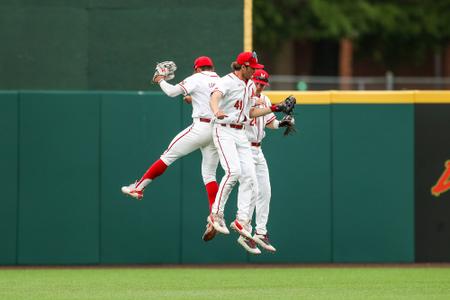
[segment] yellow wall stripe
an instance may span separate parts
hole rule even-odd
[[[271,99],[273,103],[278,103],[290,95],[295,95],[298,104],[319,104],[323,105],[330,104],[402,104],[427,103],[431,104],[436,103],[450,103],[450,91],[309,91],[305,92],[297,91],[265,91],[264,93]]]
[[[450,91],[418,91],[415,95],[415,103],[450,103]]]
[[[288,95],[293,95],[297,98],[297,103],[306,104],[331,104],[331,93],[324,91],[325,92],[319,91],[304,92],[292,91],[265,91],[264,93],[271,99],[272,103],[278,103],[285,99]]]

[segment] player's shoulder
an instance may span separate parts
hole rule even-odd
[[[185,78],[180,84],[186,84],[188,83],[192,85],[195,85],[204,81],[206,77],[207,78],[214,79],[215,77],[211,76],[205,77],[208,75],[204,74],[201,74],[205,72],[197,72],[199,73],[195,73]],[[218,76],[217,77],[218,79]]]
[[[217,79],[221,77],[215,72],[211,71],[201,71],[203,72],[195,73],[200,77],[204,77],[217,78]]]
[[[222,83],[230,83],[235,81],[233,77],[232,78],[233,74],[234,73],[231,73],[227,74],[219,78],[218,81]]]
[[[195,73],[185,78],[181,83],[191,82],[194,81],[198,79],[198,76],[195,75],[198,73]]]

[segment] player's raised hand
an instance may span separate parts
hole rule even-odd
[[[162,62],[157,64],[155,68],[155,72],[152,79],[152,82],[157,83],[159,83],[161,79],[161,76],[163,76],[162,79],[169,80],[173,79],[175,76],[175,72],[177,68],[176,64],[172,61],[164,61]]]

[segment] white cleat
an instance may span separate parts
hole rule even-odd
[[[261,254],[261,250],[257,247],[256,242],[251,239],[246,238],[241,235],[238,239],[237,242],[248,252],[252,254],[258,255]]]
[[[267,234],[264,235],[256,233],[255,234],[253,237],[253,240],[263,248],[268,251],[272,252],[276,252],[276,248],[272,246],[270,242]]]
[[[244,228],[243,222],[241,222],[236,219],[230,225],[230,227],[242,236],[251,240],[253,239],[253,238],[250,232]]]
[[[226,227],[224,218],[223,214],[219,213],[217,214],[211,213],[207,218],[207,222],[213,226],[215,230],[223,234],[228,234],[230,233],[227,227]]]
[[[138,191],[135,187],[136,183],[134,183],[127,186],[123,186],[121,189],[122,193],[124,193],[124,194],[132,197],[138,200],[142,200],[143,196],[143,191],[139,190]]]

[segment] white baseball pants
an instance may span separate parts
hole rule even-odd
[[[238,129],[220,125],[215,123],[213,131],[213,139],[218,152],[221,165],[225,172],[225,174],[220,183],[217,195],[211,211],[214,213],[223,213],[230,193],[239,179],[240,185],[237,204],[238,208],[236,218],[244,223],[250,221],[251,217],[249,214],[252,202],[256,201],[256,176],[249,142],[244,129]]]
[[[216,181],[216,171],[219,161],[218,154],[212,139],[212,132],[213,124],[211,123],[203,122],[198,118],[194,118],[193,123],[182,131],[172,140],[167,149],[161,156],[160,159],[168,166],[180,158],[198,149],[200,149],[202,153],[202,163],[201,167],[203,180],[205,185],[210,182]]]
[[[267,226],[269,214],[271,195],[271,186],[270,182],[269,171],[265,157],[261,147],[252,146],[251,149],[253,157],[254,166],[256,174],[257,186],[257,194],[256,201],[251,203],[249,214],[251,217],[254,212],[256,206],[256,215],[255,219],[256,225],[256,232],[259,234],[267,234]]]

